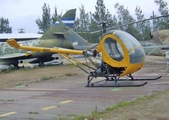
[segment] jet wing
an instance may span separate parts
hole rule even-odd
[[[25,57],[25,53],[13,53],[9,54],[5,54],[0,56],[0,59],[10,59],[21,58]]]

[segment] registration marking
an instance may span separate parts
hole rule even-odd
[[[50,106],[48,107],[42,108],[42,110],[47,110],[52,109],[58,107],[56,106]]]
[[[1,114],[0,117],[4,117],[14,114],[18,113],[16,112],[8,112],[10,113]]]
[[[74,101],[72,100],[68,100],[66,101],[60,102],[60,104],[64,104],[69,103]]]

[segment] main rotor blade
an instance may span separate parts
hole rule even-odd
[[[148,19],[141,20],[139,21],[135,21],[128,23],[120,25],[113,27],[107,28],[107,30],[108,30],[120,27],[132,24],[136,23],[143,22],[154,19],[159,19],[157,18],[165,17],[169,16],[169,14],[165,15],[164,15],[156,17],[151,17]],[[92,34],[97,33],[102,31],[103,30],[99,30],[97,31],[92,32],[89,34]]]

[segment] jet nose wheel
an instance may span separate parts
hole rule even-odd
[[[43,67],[44,66],[44,62],[42,61],[39,62],[39,67]]]

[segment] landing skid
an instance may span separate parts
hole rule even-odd
[[[89,74],[86,87],[140,87],[146,85],[148,82],[147,81],[151,81],[160,79],[162,76],[161,76],[154,78],[148,78],[134,79],[132,76],[131,79],[118,79],[116,77],[112,76],[114,77],[110,76],[112,77],[108,76],[98,76],[96,77],[106,77],[106,78],[105,80],[101,80],[96,82],[91,83],[91,82],[94,76],[95,78],[96,76],[90,75]],[[132,84],[130,83],[135,81],[146,81],[144,82],[140,84]],[[124,82],[122,82],[119,81],[123,81]],[[121,82],[120,83],[119,83],[117,82]],[[117,79],[113,79],[115,78]]]
[[[125,84],[127,85],[119,85],[121,84],[115,85],[93,85],[96,83],[91,83],[91,85],[85,87],[140,87],[145,85],[149,82],[145,82],[141,84],[136,84],[132,85],[134,84],[130,85]]]

